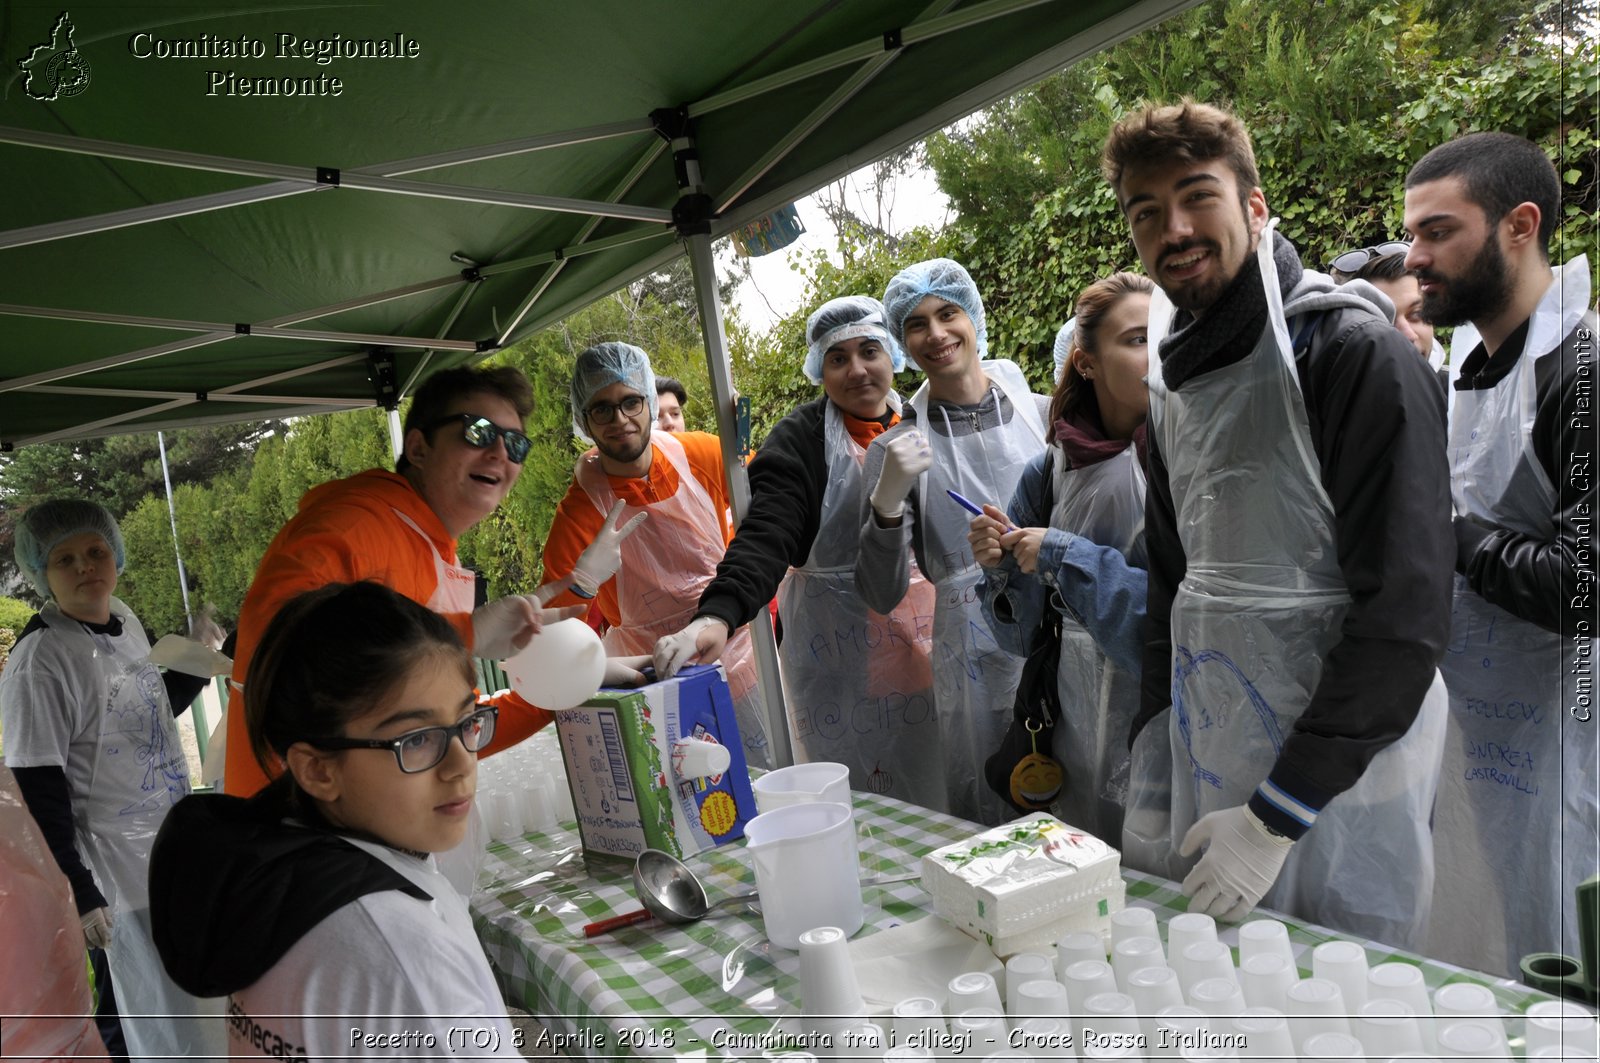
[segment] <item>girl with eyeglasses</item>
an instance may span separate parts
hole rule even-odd
[[[434,856],[462,842],[475,796],[478,754],[495,734],[496,710],[477,703],[471,660],[453,626],[440,615],[376,583],[336,584],[300,595],[283,608],[268,627],[249,668],[247,723],[251,747],[263,765],[276,757],[287,770],[253,798],[196,794],[174,807],[154,845],[150,876],[156,946],[176,983],[207,995],[226,995],[231,1058],[451,1055],[519,1057],[515,1036],[462,897],[438,869]]]

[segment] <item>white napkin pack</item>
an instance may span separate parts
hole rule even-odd
[[[1072,931],[1096,931],[1109,939],[1110,915],[1124,907],[1125,891],[1120,875],[1120,853],[1099,839],[1044,813],[1036,813],[932,852],[922,859],[922,881],[940,915],[969,936],[985,942],[1002,960],[1020,951],[1040,951],[1051,955],[1060,936]]]

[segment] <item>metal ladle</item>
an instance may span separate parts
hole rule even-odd
[[[645,908],[588,924],[584,928],[585,937],[592,937],[654,918],[666,924],[681,925],[698,921],[717,911],[756,900],[759,894],[752,892],[735,895],[710,903],[703,886],[690,867],[670,854],[656,849],[646,849],[637,856],[633,871],[633,882]],[[876,878],[863,880],[862,885],[882,885],[908,881],[921,877],[914,874],[886,879]]]

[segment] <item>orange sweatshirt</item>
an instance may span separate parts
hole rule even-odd
[[[559,505],[544,546],[542,582],[546,583],[569,576],[582,552],[603,527],[604,517],[575,478]],[[724,545],[733,538],[719,437],[699,432],[674,433],[673,438],[682,444],[691,471],[709,495],[723,528]],[[648,477],[608,477],[612,491],[630,507],[644,508],[675,495],[680,482],[676,469],[660,451],[652,448],[653,458]],[[602,585],[595,600],[602,614],[611,626],[621,626],[615,578]],[[558,606],[584,603],[584,599],[568,591],[549,604]]]
[[[302,497],[297,515],[283,527],[267,548],[241,609],[232,677],[236,684],[243,684],[256,646],[276,612],[297,594],[332,583],[373,579],[420,603],[427,603],[437,587],[437,568],[429,543],[449,563],[456,564],[456,544],[421,497],[401,474],[376,469],[314,487]],[[226,793],[248,797],[269,781],[251,750],[244,714],[246,692],[234,687],[227,708],[227,745],[224,784]],[[550,722],[551,715],[509,692],[494,702],[501,710],[495,739],[484,755],[515,744]],[[468,647],[472,645],[471,613],[444,614]],[[428,543],[401,519],[402,513],[427,535]]]

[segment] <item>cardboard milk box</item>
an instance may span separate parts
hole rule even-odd
[[[603,689],[583,705],[554,715],[584,852],[629,861],[649,847],[681,857],[743,837],[745,823],[756,815],[745,756],[725,675],[719,665],[688,666],[671,680],[628,689]],[[672,765],[672,745],[681,739],[709,740],[727,748],[731,763],[722,773],[696,779],[675,777]]]

